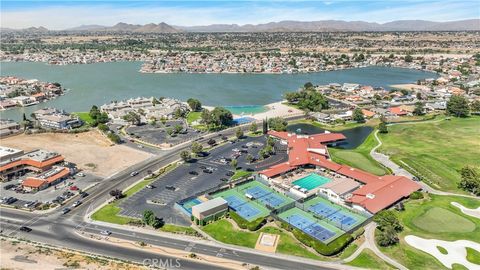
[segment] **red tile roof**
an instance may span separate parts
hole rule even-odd
[[[36,188],[40,188],[42,186],[47,184],[46,181],[40,179],[32,178],[27,178],[22,182],[22,186],[25,187]]]
[[[54,157],[47,160],[41,161],[41,162],[30,159],[22,159],[11,162],[0,167],[0,172],[2,172],[6,170],[20,165],[31,166],[35,167],[39,169],[43,169],[46,167],[48,167],[61,162],[64,161],[64,157],[60,155]]]
[[[388,109],[390,110],[389,111],[393,114],[400,116],[403,115],[407,115],[408,113],[408,112],[403,110],[399,107],[392,107]]]
[[[268,169],[261,171],[260,173],[268,177],[273,177],[292,170],[296,168],[296,167],[290,165],[289,162],[284,162],[286,163],[282,163],[273,166]]]
[[[372,213],[376,213],[386,208],[405,197],[409,196],[413,192],[421,189],[421,186],[417,183],[403,176],[386,175],[382,177],[382,180],[370,183],[365,185],[353,192],[353,196],[348,200],[351,202],[360,205]]]
[[[343,175],[354,179],[365,184],[375,182],[380,180],[380,177],[377,176],[369,173],[346,165],[342,165],[340,169],[336,172]]]

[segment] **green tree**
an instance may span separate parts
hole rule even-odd
[[[142,220],[145,225],[150,225],[150,223],[152,216],[155,216],[154,212],[151,210],[144,210]]]
[[[461,180],[458,185],[458,187],[464,190],[472,193],[479,197],[480,193],[480,174],[471,166],[466,165],[462,168],[460,172],[461,176]]]
[[[280,131],[285,131],[287,127],[288,123],[286,120],[280,117],[273,117],[275,118],[270,118],[268,121],[268,125],[271,130]]]
[[[380,122],[378,126],[378,129],[380,133],[388,133],[388,130],[386,120],[384,116],[383,115],[380,119]]]
[[[253,133],[256,133],[258,129],[258,127],[256,123],[257,122],[252,122],[249,128],[249,131]]]
[[[246,158],[245,158],[248,163],[252,163],[254,159],[254,158],[251,154],[247,154]]]
[[[477,100],[473,101],[470,105],[470,109],[473,113],[474,112],[480,113],[480,100]]]
[[[352,115],[353,120],[357,122],[357,123],[361,123],[365,122],[365,118],[363,113],[361,109],[359,108],[355,108]]]
[[[237,138],[240,139],[244,137],[244,133],[242,129],[239,127],[236,129],[236,133],[235,133]]]
[[[173,113],[175,118],[179,119],[180,118],[184,118],[186,116],[186,112],[180,108],[176,108]]]
[[[403,226],[401,225],[399,220],[395,213],[391,210],[383,210],[378,213],[374,216],[374,220],[377,224],[379,229],[382,230],[387,227],[391,227],[397,232],[399,232],[403,230]]]
[[[197,142],[193,142],[191,146],[191,151],[196,155],[197,155],[203,151],[203,147],[202,144],[201,144]]]
[[[89,112],[89,116],[93,119],[96,120],[98,116],[100,113],[100,112],[97,106],[95,105],[93,105],[90,110]]]
[[[202,107],[202,106],[201,102],[198,99],[190,98],[187,101],[187,103],[192,111],[200,111]]]
[[[405,61],[405,62],[409,63],[413,61],[413,57],[409,54],[407,54],[404,59]]]
[[[389,226],[388,226],[383,229],[384,230],[379,231],[379,232],[376,238],[377,243],[381,246],[388,246],[393,245],[399,242],[399,239],[397,233],[393,227]]]
[[[231,160],[230,164],[233,170],[237,170],[236,169],[238,165],[238,161],[236,159],[232,159],[232,162]]]
[[[183,130],[183,126],[179,124],[178,124],[174,126],[174,132],[178,134],[179,133]]]
[[[99,124],[104,124],[108,122],[109,120],[108,114],[106,112],[102,112],[97,115],[96,122]]]
[[[304,84],[304,89],[309,89],[314,88],[314,85],[310,82],[308,82]]]
[[[139,125],[141,122],[141,116],[138,114],[132,111],[131,111],[122,117],[122,119],[134,125]]]
[[[460,95],[453,95],[447,103],[447,105],[446,109],[448,114],[457,117],[467,117],[469,113],[469,108],[468,101],[464,96]]]
[[[175,133],[173,129],[174,128],[167,128],[166,131],[167,135],[171,136]]]
[[[425,114],[424,111],[425,111],[424,106],[425,105],[421,102],[417,102],[416,101],[415,106],[413,113],[415,115],[421,115]]]
[[[185,150],[184,150],[180,152],[180,156],[182,160],[186,162],[190,161],[191,157],[191,155],[189,151]]]

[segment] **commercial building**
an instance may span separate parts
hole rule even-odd
[[[5,137],[20,132],[20,124],[12,120],[0,120],[0,137]]]
[[[64,111],[59,110],[54,108],[44,108],[46,109],[41,109],[34,112],[36,118],[42,128],[49,129],[70,129],[82,126],[83,122],[77,117],[74,117]]]
[[[292,196],[298,198],[305,198],[317,194],[337,203],[348,205],[355,209],[368,212],[374,214],[383,209],[387,208],[421,188],[419,184],[403,176],[388,175],[384,176],[379,176],[348,166],[335,163],[330,160],[327,145],[337,143],[346,138],[340,133],[329,133],[310,135],[298,135],[285,132],[268,131],[269,135],[288,145],[288,161],[271,167],[259,173],[259,177],[272,183],[279,183]],[[299,175],[303,176],[291,182],[289,189],[285,187],[285,182],[282,177],[287,179]],[[312,170],[306,174],[297,170]],[[323,175],[316,175],[321,171]]]
[[[59,183],[65,179],[71,174],[71,170],[69,168],[61,166],[56,166],[51,169],[40,174],[34,177],[27,177],[22,183],[23,188],[27,191],[38,191]]]
[[[28,172],[32,172],[41,173],[48,170],[54,166],[64,162],[64,157],[57,153],[44,150],[36,150],[25,153],[21,150],[10,148],[0,147],[0,179],[3,181],[7,181],[14,177],[21,176]]]

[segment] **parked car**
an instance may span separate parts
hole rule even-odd
[[[176,188],[175,187],[171,185],[169,185],[165,186],[166,189],[171,190],[175,190]]]
[[[75,191],[80,189],[76,186],[72,186],[69,188],[71,191]]]
[[[72,210],[69,208],[65,208],[62,210],[62,214],[66,214]]]
[[[5,186],[4,187],[5,190],[9,190],[17,186],[14,184],[9,184]]]
[[[235,173],[233,171],[229,171],[226,173],[227,174],[225,175],[230,177],[234,175]]]
[[[89,194],[86,192],[81,192],[80,194],[81,198],[84,198],[88,196]]]
[[[18,199],[14,197],[8,197],[5,201],[4,203],[8,205],[9,205],[17,201]]]
[[[211,174],[213,171],[209,169],[205,168],[207,169],[203,169],[203,172],[206,173]]]
[[[146,188],[149,189],[153,189],[156,187],[152,185],[146,185]]]
[[[25,209],[26,208],[29,208],[36,203],[32,201],[31,202],[27,202],[23,205]]]
[[[220,180],[223,182],[227,182],[230,181],[226,178],[221,178]]]
[[[85,177],[85,174],[81,172],[80,172],[76,174],[78,175],[77,176],[81,177]]]
[[[30,228],[25,226],[21,226],[19,230],[25,232],[30,232],[33,230]]]
[[[192,175],[198,175],[198,172],[194,171],[190,171],[189,174]]]
[[[254,170],[255,169],[249,168],[244,169],[248,172],[253,172]]]

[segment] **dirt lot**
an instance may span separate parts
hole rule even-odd
[[[68,161],[75,163],[78,167],[101,177],[106,177],[152,156],[142,151],[136,150],[126,146],[118,145],[111,145],[110,141],[97,131],[90,131],[85,133],[73,134],[48,133],[31,135],[24,135],[24,134],[6,138],[1,140],[1,145],[28,151],[35,149],[43,149],[57,152],[63,155]]]
[[[147,269],[143,267],[125,263],[121,263],[110,261],[103,259],[75,253],[60,251],[46,247],[42,247],[15,241],[2,239],[0,245],[1,245],[0,254],[0,265],[1,269],[40,269],[45,270],[52,269],[77,269],[94,270],[98,269],[105,270],[110,269],[133,270]]]

